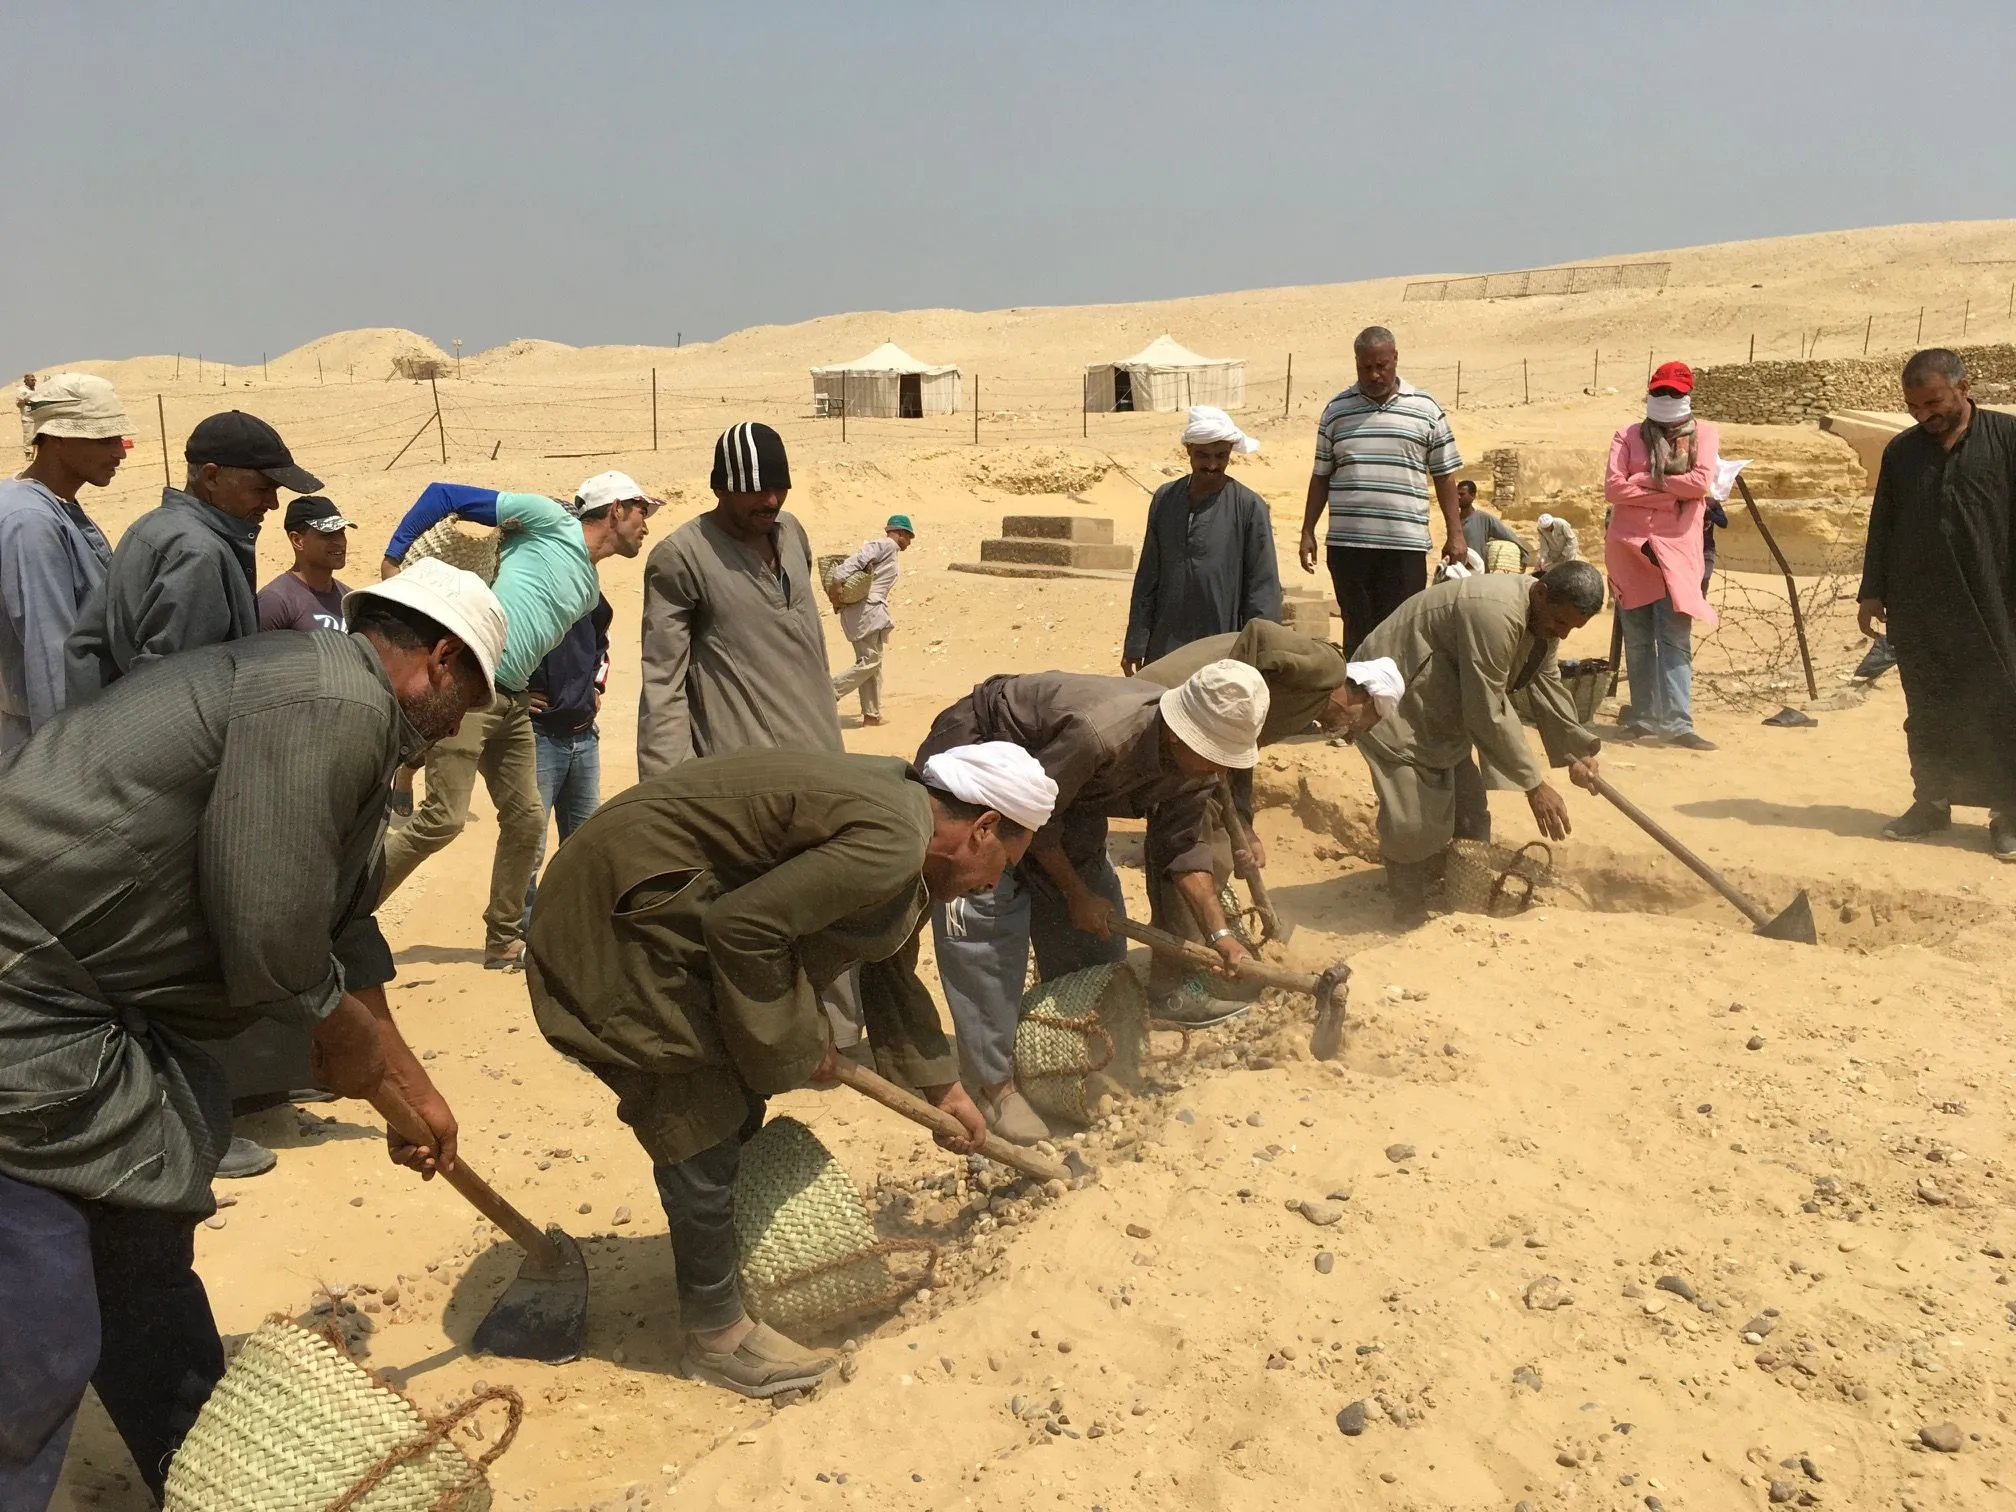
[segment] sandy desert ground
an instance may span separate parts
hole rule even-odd
[[[1787,670],[1777,586],[1740,531],[1731,536],[1730,624],[1702,650],[1701,724],[1718,753],[1615,749],[1604,764],[1617,783],[1772,907],[1811,891],[1820,947],[1767,942],[1619,815],[1577,792],[1557,889],[1518,919],[1446,916],[1408,937],[1389,933],[1360,758],[1318,741],[1270,751],[1259,782],[1274,897],[1299,927],[1284,958],[1309,969],[1351,960],[1353,1032],[1340,1062],[1308,1058],[1306,1006],[1285,1002],[1211,1033],[1083,1141],[1099,1181],[1050,1203],[976,1194],[914,1128],[845,1091],[785,1097],[860,1180],[886,1229],[944,1243],[937,1287],[849,1338],[849,1378],[776,1412],[681,1380],[665,1232],[644,1159],[602,1090],[537,1037],[521,982],[481,971],[478,909],[494,830],[487,811],[382,910],[401,965],[393,1004],[462,1118],[466,1156],[525,1207],[588,1240],[595,1299],[587,1358],[559,1369],[468,1356],[467,1336],[512,1267],[512,1253],[449,1192],[390,1169],[358,1105],[273,1111],[247,1124],[282,1157],[199,1233],[199,1263],[227,1333],[337,1291],[371,1329],[369,1360],[431,1409],[485,1382],[517,1386],[531,1410],[493,1478],[504,1508],[1257,1508],[1315,1503],[1388,1508],[2006,1508],[2016,1492],[2016,1137],[2008,975],[2016,872],[1987,858],[1981,813],[1933,844],[1882,844],[1877,829],[1910,801],[1894,673],[1865,692],[1843,680],[1862,645],[1816,577],[1817,727],[1768,729],[1761,715],[1808,699]],[[386,464],[433,410],[428,385],[388,379],[394,355],[434,348],[406,331],[345,332],[249,369],[160,356],[82,365],[113,376],[145,431],[114,488],[85,502],[114,531],[155,500],[157,392],[172,451],[195,419],[228,402],[272,418],[361,529],[349,577],[369,577],[391,522],[431,477],[557,492],[612,466],[667,494],[661,532],[703,507],[707,446],[728,420],[768,418],[792,445],[796,511],[821,549],[847,550],[900,508],[920,525],[896,599],[886,728],[848,731],[850,749],[908,753],[938,709],[993,671],[1116,668],[1126,584],[955,575],[1006,512],[1102,514],[1137,540],[1150,488],[1181,468],[1175,417],[1078,415],[1077,371],[1167,330],[1196,350],[1246,355],[1258,454],[1240,472],[1269,498],[1288,581],[1314,414],[1348,379],[1351,334],[1376,319],[1400,333],[1404,374],[1450,401],[1465,457],[1519,447],[1556,480],[1511,515],[1589,507],[1610,430],[1633,416],[1644,357],[1790,356],[1819,328],[1822,356],[1854,354],[1869,315],[1878,353],[1902,352],[1923,304],[1927,340],[2005,339],[2016,222],[1898,228],[1674,251],[1665,290],[1443,305],[1402,303],[1400,280],[1089,309],[848,315],[674,350],[517,344],[468,358],[439,387],[449,461],[431,432]],[[981,413],[920,422],[812,420],[805,370],[884,340],[981,375]],[[1858,508],[1869,486],[1848,448],[1812,429],[1734,427],[1724,451],[1754,457],[1776,519]],[[640,561],[603,568],[618,624],[603,751],[605,795],[630,781]],[[94,1404],[80,1427],[57,1506],[127,1512],[145,1505],[122,1449]],[[1497,797],[1501,836],[1530,837],[1524,804]],[[261,578],[284,567],[285,539],[268,525]],[[1956,1452],[1927,1448],[1919,1430],[1951,1423]],[[649,385],[657,368],[660,450],[650,450]],[[1602,655],[1607,617],[1568,649]],[[1358,1402],[1367,1426],[1346,1437],[1337,1415]]]

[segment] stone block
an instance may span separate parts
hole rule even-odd
[[[1114,543],[1114,526],[1111,518],[1049,515],[1005,516],[1002,531],[1003,538],[1053,540],[1108,545]]]
[[[1089,569],[1123,570],[1134,566],[1133,547],[1105,543],[1052,539],[990,539],[981,541],[980,557],[982,562],[1026,563]]]
[[[1312,639],[1325,640],[1329,638],[1332,622],[1332,607],[1328,599],[1310,598],[1284,598],[1283,613],[1283,625],[1289,630]]]

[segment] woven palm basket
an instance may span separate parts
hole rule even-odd
[[[381,1384],[322,1336],[275,1316],[245,1341],[173,1460],[166,1482],[164,1512],[487,1512],[493,1500],[484,1472],[514,1438],[523,1410],[516,1391],[490,1388],[439,1419],[431,1420],[399,1393]],[[472,1464],[448,1435],[472,1411],[492,1400],[508,1403],[510,1423],[482,1459]]]
[[[854,1183],[809,1128],[786,1115],[769,1121],[742,1149],[734,1196],[734,1220],[740,1255],[740,1280],[746,1306],[765,1322],[785,1333],[813,1331],[897,1301],[928,1279],[929,1267],[909,1279],[894,1276],[885,1256],[902,1251],[936,1252],[928,1242],[879,1238]]]
[[[857,571],[840,584],[840,598],[842,603],[848,605],[857,604],[865,600],[872,585],[872,575],[865,571]],[[830,587],[834,583],[836,570],[849,558],[844,555],[828,555],[818,558],[817,571],[821,581]]]
[[[425,557],[437,558],[455,567],[475,573],[487,584],[494,584],[498,569],[501,549],[501,531],[487,527],[478,534],[462,527],[451,515],[414,539],[401,564],[408,565]]]
[[[1084,1124],[1091,1122],[1096,1094],[1088,1091],[1088,1079],[1099,1073],[1131,1088],[1139,1085],[1147,1047],[1148,1003],[1138,979],[1122,962],[1091,967],[1036,985],[1023,997],[1015,1044],[1015,1083],[1033,1107],[1046,1116]]]
[[[1453,839],[1447,852],[1443,886],[1444,900],[1453,910],[1504,918],[1523,912],[1531,904],[1537,888],[1551,881],[1551,849],[1542,841],[1531,841],[1516,851],[1487,841]]]
[[[1523,570],[1523,559],[1519,545],[1512,542],[1496,539],[1487,541],[1484,551],[1485,569],[1487,573],[1515,573]]]

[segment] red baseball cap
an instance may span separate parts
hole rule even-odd
[[[1683,395],[1690,395],[1694,382],[1694,376],[1690,367],[1682,361],[1670,361],[1659,366],[1653,373],[1648,382],[1648,392],[1662,388],[1670,388]]]

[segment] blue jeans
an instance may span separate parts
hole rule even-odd
[[[1691,619],[1675,611],[1668,596],[1654,603],[1619,611],[1631,694],[1631,706],[1636,722],[1651,733],[1670,738],[1691,732]]]
[[[526,894],[521,929],[528,928],[545,846],[548,817],[557,819],[559,839],[562,843],[599,807],[599,735],[594,729],[569,735],[552,735],[534,728],[538,791],[542,810],[539,831],[539,844]]]

